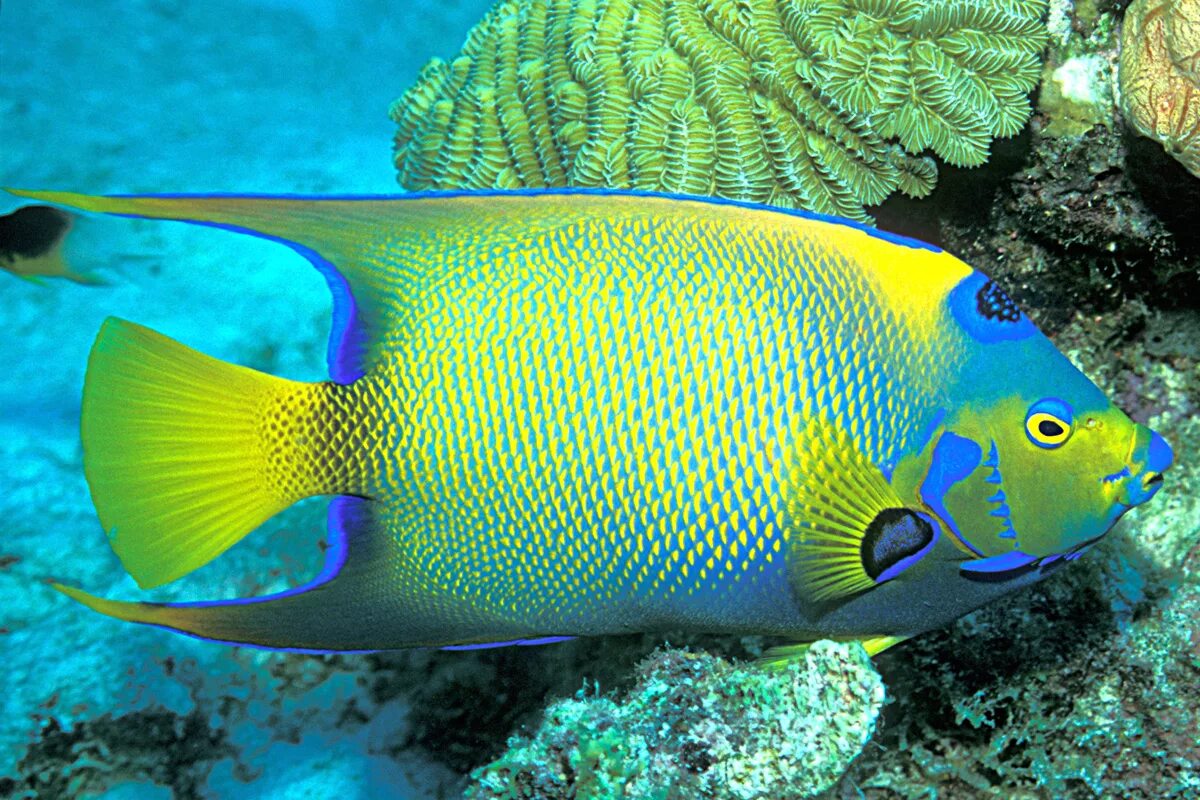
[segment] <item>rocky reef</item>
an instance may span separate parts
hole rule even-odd
[[[884,698],[883,686],[862,645],[818,642],[801,658],[778,670],[736,666],[712,655],[662,649],[637,667],[637,682],[621,699],[581,693],[549,705],[538,730],[530,737],[513,739],[503,757],[475,771],[465,796],[471,800],[608,800],[612,798],[703,798],[739,800],[812,796],[833,786],[870,738]]]
[[[896,191],[915,197],[926,196],[936,183],[937,167],[927,150],[954,166],[974,166],[986,161],[993,137],[1012,137],[1024,126],[1046,36],[1044,0],[1011,0],[993,3],[909,0],[717,0],[603,0],[581,4],[540,0],[501,0],[468,36],[460,54],[448,62],[435,58],[426,65],[418,82],[391,107],[397,126],[395,157],[400,183],[408,189],[555,186],[622,187],[728,197],[868,219],[864,206],[877,204]]]

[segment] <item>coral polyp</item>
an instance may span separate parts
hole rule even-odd
[[[992,139],[1018,133],[1031,113],[1027,95],[1038,79],[1040,53],[1046,41],[1045,0],[995,2],[890,0],[501,0],[469,34],[460,54],[449,62],[433,59],[390,111],[398,125],[395,158],[400,183],[407,189],[500,187],[601,186],[714,195],[868,219],[864,206],[879,204],[895,191],[919,198],[932,191],[938,171],[929,151],[956,167],[984,163]]]

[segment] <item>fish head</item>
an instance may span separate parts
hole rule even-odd
[[[1103,535],[1129,510],[1156,495],[1173,460],[1172,448],[1159,433],[1133,421],[1053,345],[985,275],[975,272],[951,293],[951,310],[959,326],[964,368],[942,422],[926,447],[918,494],[969,558],[963,570],[999,573],[1079,555]]]
[[[940,440],[970,442],[957,446],[978,454],[978,461],[962,478],[944,487],[939,500],[931,495],[944,524],[966,549],[979,558],[988,558],[1016,551],[1036,558],[1074,555],[1105,534],[1126,511],[1149,500],[1160,488],[1174,457],[1167,441],[1155,431],[1134,421],[1110,403],[1096,404],[1070,403],[1058,393],[1038,397],[1010,396],[986,406],[966,408],[951,419]]]

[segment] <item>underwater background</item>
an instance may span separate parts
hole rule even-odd
[[[1147,5],[1200,31],[1196,2],[1057,1],[1034,8],[1041,34],[1031,120],[979,133],[972,151],[936,140],[910,161],[888,190],[864,189],[837,211],[874,216],[880,227],[934,241],[1002,281],[1065,353],[1138,421],[1151,425],[1173,444],[1178,460],[1156,501],[1129,514],[1092,553],[1045,582],[869,660],[858,646],[823,644],[779,676],[746,665],[768,644],[758,639],[685,636],[636,636],[469,653],[421,652],[309,657],[224,647],[86,613],[44,584],[50,576],[114,598],[142,596],[105,543],[84,482],[78,431],[80,391],[90,345],[105,316],[131,318],[213,356],[298,380],[323,380],[330,304],[324,280],[300,256],[268,242],[185,225],[79,217],[64,246],[71,265],[104,281],[97,286],[0,274],[0,513],[0,649],[7,675],[0,725],[0,796],[52,798],[682,797],[743,798],[1200,797],[1200,482],[1193,455],[1200,440],[1200,178],[1187,113],[1172,125],[1138,117],[1137,97],[1117,84],[1121,25],[1152,18]],[[384,193],[397,191],[398,166],[411,189],[448,183],[402,151],[419,126],[396,100],[411,104],[446,87],[428,59],[453,57],[491,2],[302,1],[86,3],[9,0],[0,7],[0,185],[99,193],[164,192]],[[212,565],[149,596],[165,600],[249,596],[301,583],[321,569],[326,500],[307,500],[277,517]],[[869,120],[852,123],[881,149],[896,137]],[[1200,92],[1185,68],[1158,85]],[[1166,34],[1143,21],[1139,42]],[[613,174],[603,160],[582,182]],[[24,203],[0,194],[0,214]],[[871,4],[830,1],[847,13]],[[1144,135],[1156,132],[1179,157]]]

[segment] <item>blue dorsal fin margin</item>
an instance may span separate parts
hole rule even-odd
[[[335,265],[314,249],[285,238],[259,232],[245,227],[221,223],[197,222],[202,225],[253,235],[259,238],[285,245],[310,262],[324,278],[332,296],[332,318],[326,357],[330,378],[338,384],[350,384],[362,377],[365,372],[365,356],[369,339],[369,334],[361,316],[349,283]]]
[[[332,298],[332,319],[326,357],[330,378],[338,384],[350,384],[362,377],[365,372],[365,357],[369,336],[348,281],[333,263],[312,248],[284,237],[277,236],[244,226],[233,224],[191,219],[170,220],[247,235],[286,246],[304,258],[324,277]],[[188,197],[213,197],[222,195],[127,195],[133,197],[181,198]],[[112,213],[111,216],[141,219],[149,218],[139,214]],[[263,199],[283,199],[283,195],[261,195]],[[229,197],[246,197],[250,195],[231,195]]]

